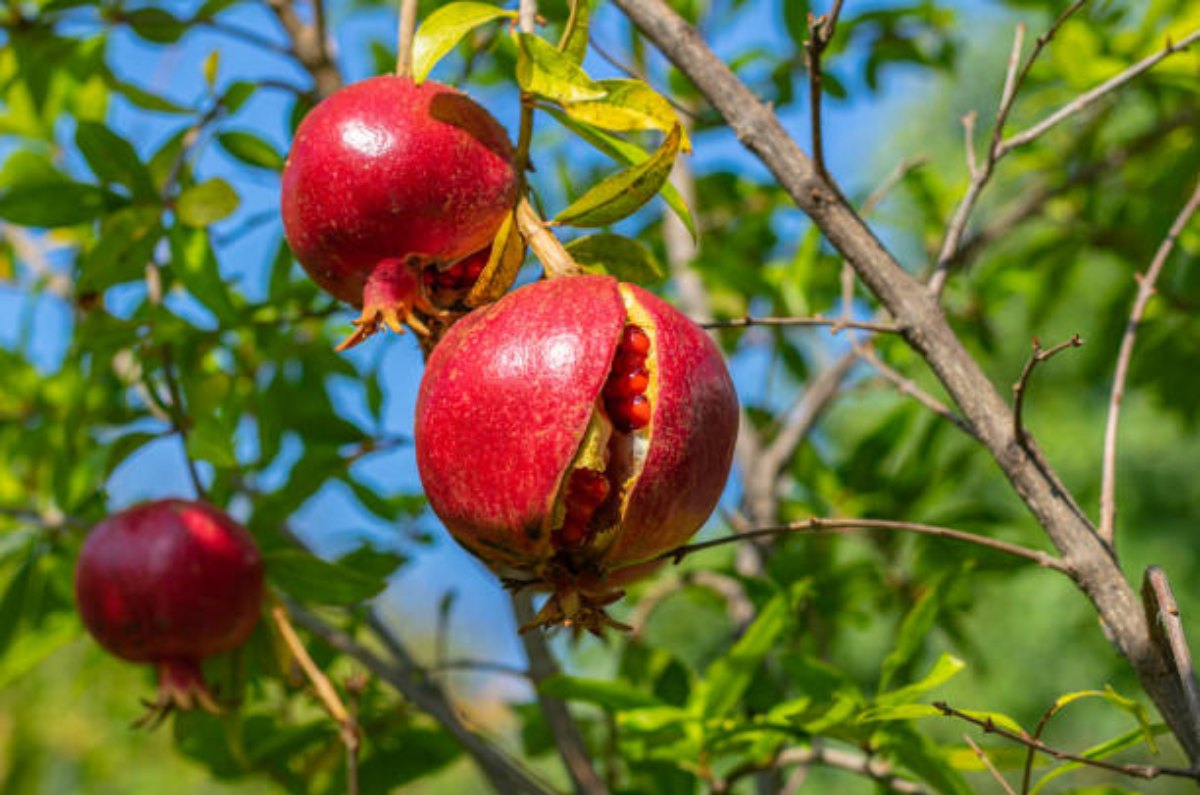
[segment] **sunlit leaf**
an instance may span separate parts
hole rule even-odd
[[[645,245],[634,239],[610,233],[601,233],[576,239],[565,246],[567,250],[586,272],[612,275],[623,281],[649,286],[664,281],[668,275],[665,268]]]
[[[605,95],[598,99],[564,104],[563,108],[572,118],[598,128],[615,131],[656,130],[669,133],[677,126],[683,127],[678,115],[667,99],[640,80],[624,79],[599,80],[598,85],[605,91]],[[691,150],[691,145],[684,130],[682,134],[681,150],[687,152]]]
[[[452,2],[438,8],[426,17],[417,30],[412,43],[412,74],[417,83],[423,82],[438,62],[456,47],[461,40],[474,28],[500,18],[515,18],[517,13],[488,3],[473,2]]]
[[[208,226],[232,214],[239,206],[239,198],[236,192],[223,178],[213,178],[185,189],[175,202],[175,212],[182,223],[196,227]]]
[[[555,222],[578,227],[594,227],[608,225],[631,215],[657,194],[668,179],[682,140],[682,127],[676,126],[653,155],[639,164],[606,178],[592,187],[574,202],[555,216]]]
[[[224,131],[217,136],[217,141],[225,151],[238,160],[249,165],[270,170],[281,171],[284,165],[284,157],[269,142],[255,134],[244,131]]]
[[[590,78],[577,63],[544,40],[532,34],[518,33],[519,53],[517,64],[516,77],[522,89],[537,96],[559,103],[565,103],[596,99],[605,95],[605,89]]]
[[[293,549],[283,549],[264,553],[264,560],[269,580],[288,593],[309,603],[331,605],[347,605],[359,603],[379,594],[386,588],[386,580],[340,565],[325,561],[307,552]]]

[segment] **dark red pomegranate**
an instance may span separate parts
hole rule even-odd
[[[728,476],[738,424],[736,395],[720,352],[704,331],[660,298],[636,286],[598,275],[545,280],[518,290],[458,321],[433,351],[419,391],[415,424],[417,463],[430,505],[459,542],[507,579],[554,592],[534,625],[564,623],[595,631],[609,621],[602,607],[620,596],[620,585],[654,570],[654,557],[686,541],[711,515]]]
[[[110,517],[93,529],[83,546],[76,568],[75,587],[78,610],[88,631],[107,651],[128,661],[152,663],[158,668],[160,691],[151,713],[160,717],[174,707],[188,709],[198,706],[213,712],[220,711],[202,676],[201,660],[234,649],[246,641],[258,621],[263,593],[263,567],[257,547],[247,531],[222,512],[206,504],[170,499],[140,504]]]
[[[408,77],[379,76],[348,86],[321,103],[300,123],[282,177],[282,214],[287,238],[300,263],[318,285],[339,299],[363,308],[356,332],[341,347],[350,347],[385,324],[398,332],[406,322],[418,333],[428,333],[412,309],[438,316],[440,309],[428,300],[421,274],[428,265],[445,268],[488,246],[516,198],[518,183],[511,144],[503,127],[479,105],[453,88],[429,81],[417,85]]]

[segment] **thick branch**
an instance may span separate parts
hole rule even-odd
[[[1146,691],[1160,709],[1191,758],[1200,760],[1200,741],[1182,707],[1181,688],[1152,639],[1141,604],[1104,544],[1052,472],[1039,461],[1035,445],[1021,446],[1013,434],[1012,412],[949,326],[934,295],[903,269],[840,196],[836,188],[821,178],[771,110],[756,98],[705,44],[699,34],[662,0],[613,0],[632,21],[693,82],[727,120],[740,141],[766,165],[800,208],[811,216],[829,240],[853,266],[861,279],[905,330],[905,338],[928,363],[1016,490],[1073,570],[1079,586],[1092,601],[1117,648],[1130,661]]]

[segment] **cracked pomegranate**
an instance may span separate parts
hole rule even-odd
[[[664,301],[640,288],[601,276],[579,276],[540,282],[520,289],[458,321],[433,351],[421,384],[416,411],[415,434],[418,469],[431,506],[457,540],[511,583],[549,590],[553,594],[531,626],[565,624],[594,631],[611,622],[603,607],[621,596],[621,586],[657,567],[656,557],[688,540],[712,513],[728,476],[738,424],[736,394],[719,350],[700,328]]]
[[[202,676],[201,660],[239,647],[250,635],[259,617],[263,588],[263,569],[258,549],[247,531],[219,510],[200,503],[178,500],[162,500],[138,505],[107,518],[91,532],[81,550],[74,582],[78,610],[89,633],[109,652],[125,660],[155,664],[158,670],[160,691],[147,718],[158,719],[174,708],[188,709],[199,706],[215,713],[220,711]]]
[[[423,335],[427,330],[413,309],[437,316],[442,311],[428,296],[422,272],[428,268],[445,269],[487,247],[515,201],[518,183],[511,144],[503,127],[480,106],[453,88],[429,81],[417,85],[408,77],[379,76],[348,86],[319,104],[299,125],[282,177],[282,213],[287,239],[302,266],[319,286],[339,299],[363,308],[355,331],[339,349],[354,345],[384,325],[399,332],[405,323]]]

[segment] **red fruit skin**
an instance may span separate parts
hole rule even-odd
[[[511,293],[492,306],[474,312],[452,328],[431,356],[418,398],[415,431],[418,468],[431,506],[457,540],[488,562],[533,571],[555,553],[539,532],[581,441],[610,369],[627,314],[616,279],[602,276],[581,276],[539,282]],[[700,328],[664,301],[639,288],[626,285],[654,325],[652,354],[658,370],[648,452],[619,530],[575,584],[580,590],[597,595],[652,571],[658,564],[637,565],[687,539],[704,523],[718,501],[730,468],[738,422],[736,394],[718,348]]]
[[[471,313],[454,325],[430,355],[418,396],[414,431],[418,467],[430,505],[460,543],[490,563],[524,567],[551,554],[549,533],[543,533],[542,522],[552,507],[561,482],[586,432],[596,399],[606,379],[626,313],[614,280],[603,277],[576,277],[539,282],[511,293],[496,303]]]
[[[85,542],[76,567],[75,587],[77,606],[86,628],[108,652],[134,662],[194,661],[234,649],[246,641],[258,621],[263,591],[263,569],[260,555],[250,533],[217,509],[195,502],[168,499],[140,504],[108,518],[94,529]]]
[[[418,85],[408,78],[381,75],[343,88],[314,108],[299,126],[282,177],[282,213],[286,236],[298,260],[318,285],[341,300],[361,307],[364,283],[380,261],[416,256],[428,261],[451,262],[487,246],[516,197],[517,177],[512,163],[513,151],[504,128],[478,104],[452,88],[430,81]]]

